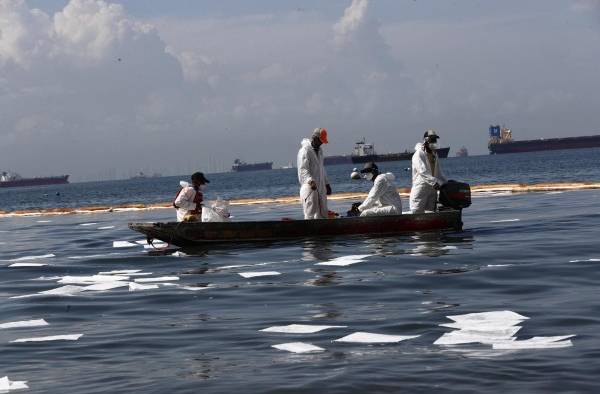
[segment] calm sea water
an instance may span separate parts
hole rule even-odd
[[[364,237],[317,239],[256,245],[236,245],[163,252],[145,250],[142,245],[114,249],[113,241],[137,241],[143,238],[127,229],[127,221],[171,221],[174,215],[170,210],[0,219],[0,323],[45,318],[49,326],[0,329],[0,376],[29,381],[30,393],[303,392],[598,392],[600,371],[600,249],[598,241],[600,189],[557,193],[480,196],[464,214],[465,231],[408,235],[375,239]],[[445,170],[454,178],[474,183],[600,180],[600,149],[445,160]],[[2,209],[168,201],[177,187],[178,177],[129,181],[77,184],[39,189],[0,191]],[[444,347],[432,343],[450,329],[439,325],[450,322],[446,316],[508,309],[529,317],[516,336],[519,341],[535,336],[575,335],[569,348],[502,351],[478,344]],[[104,291],[87,291],[71,296],[42,295],[26,298],[10,298],[60,287],[59,278],[69,275],[90,276],[106,270],[140,269],[150,277],[177,276],[179,281],[162,280],[158,288],[135,291],[125,287]],[[297,193],[293,169],[263,173],[213,175],[209,198],[220,195],[228,198]],[[300,215],[296,205],[234,206],[237,221]],[[419,337],[395,344],[346,344],[332,341],[356,331]],[[347,326],[311,334],[285,334],[260,332],[267,327],[294,323]],[[366,189],[367,183],[349,183],[348,167],[329,167],[335,191]],[[307,342],[326,349],[321,353],[293,354],[270,347],[285,342]],[[78,341],[11,343],[14,339],[83,333]],[[351,255],[369,255],[361,262],[344,268],[315,264]],[[407,162],[381,166],[395,171],[402,184],[408,184]],[[278,271],[279,276],[244,278],[238,274],[253,271]],[[16,262],[48,264],[43,266],[7,268]],[[336,202],[332,208],[342,212],[350,202]],[[28,260],[22,258],[51,254],[55,256]]]

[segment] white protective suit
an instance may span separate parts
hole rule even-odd
[[[176,208],[177,216],[177,221],[182,222],[187,214],[191,211],[196,209],[196,203],[194,203],[196,192],[192,186],[188,182],[180,181],[180,184],[182,188],[173,203],[179,208]]]
[[[435,169],[431,168],[423,143],[417,143],[415,147],[415,152],[412,157],[412,186],[410,196],[410,209],[411,213],[422,213],[426,211],[435,211],[437,199],[437,190],[433,189],[436,183],[440,186],[446,183],[447,181],[440,167],[438,155],[433,151],[435,159]]]
[[[302,140],[300,149],[297,158],[298,178],[300,186],[300,199],[302,204],[305,219],[322,219],[327,218],[328,214],[326,187],[328,183],[327,176],[324,165],[323,149],[319,149],[318,155],[313,148],[310,140],[306,138]],[[315,181],[317,186],[317,190],[312,190],[309,184],[310,180]]]
[[[402,214],[402,204],[401,199],[394,181],[396,177],[390,172],[383,174],[379,174],[376,178],[374,184],[365,200],[357,209],[361,212],[360,216],[398,215]]]

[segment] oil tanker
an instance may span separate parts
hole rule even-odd
[[[258,171],[263,170],[271,170],[272,168],[273,162],[255,163],[249,164],[238,159],[236,159],[231,169],[234,172]]]
[[[549,150],[576,149],[595,147],[600,147],[600,135],[573,137],[527,140],[513,140],[512,135],[512,131],[508,128],[497,125],[490,125],[489,130],[490,139],[488,146],[490,154],[498,154],[527,152]]]
[[[47,185],[64,184],[68,184],[69,175],[54,176],[46,177],[24,178],[18,174],[14,173],[2,172],[0,175],[0,188],[15,187],[40,186]]]
[[[377,162],[394,161],[411,160],[414,153],[414,151],[405,150],[405,152],[381,154],[376,153],[373,143],[368,143],[363,139],[355,144],[354,150],[351,155],[345,155],[329,156],[324,158],[324,164],[329,165],[357,163]],[[450,147],[436,149],[439,158],[447,158],[449,153]]]

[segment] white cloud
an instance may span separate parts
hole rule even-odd
[[[399,14],[422,4],[387,3],[364,0],[349,0],[335,19],[316,12],[214,18],[197,15],[143,20],[129,14],[123,6],[99,0],[72,0],[53,16],[30,8],[23,0],[0,0],[0,155],[3,167],[31,175],[68,172],[81,177],[114,168],[123,176],[137,171],[171,173],[189,171],[189,165],[204,167],[217,160],[224,170],[236,156],[249,161],[270,159],[284,164],[294,157],[301,137],[320,125],[332,132],[328,153],[349,153],[354,139],[365,136],[389,150],[403,150],[412,146],[424,129],[432,127],[453,137],[443,139],[453,146],[468,145],[470,152],[485,152],[486,127],[490,122],[519,123],[522,129],[539,130],[540,126],[573,130],[595,122],[599,85],[594,66],[600,59],[598,39],[580,27],[582,12],[549,18],[515,12],[515,18],[485,19],[432,21],[420,19],[382,22],[379,18],[390,9]],[[269,140],[269,151],[265,150],[262,140]]]

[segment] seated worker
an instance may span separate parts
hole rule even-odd
[[[412,159],[412,186],[410,196],[410,209],[411,213],[422,213],[426,211],[435,211],[437,202],[437,192],[447,181],[441,169],[438,156],[436,152],[438,136],[434,130],[427,130],[424,135],[423,142],[416,144],[414,153]]]
[[[199,172],[195,172],[191,177],[192,184],[181,181],[181,187],[172,204],[177,211],[177,222],[190,221],[200,221],[200,216],[202,212],[202,208],[203,196],[202,191],[207,183],[211,182],[204,177],[203,173]]]
[[[360,216],[402,215],[402,202],[395,183],[395,176],[391,173],[380,174],[378,167],[373,161],[365,164],[364,168],[360,172],[364,174],[364,178],[373,182],[373,185],[367,197],[363,203],[357,206],[353,206],[353,210],[360,212]]]

